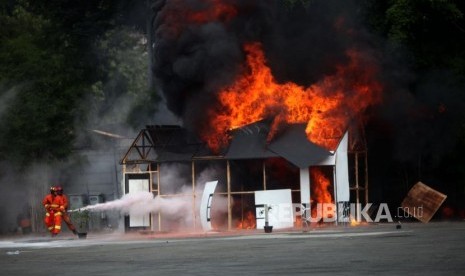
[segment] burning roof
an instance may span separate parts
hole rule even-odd
[[[267,137],[270,130],[269,122],[265,121],[259,121],[236,129],[230,132],[231,139],[229,145],[227,152],[225,156],[228,159],[250,159],[263,158],[276,157],[279,155],[272,151],[267,148]]]
[[[299,168],[304,168],[316,164],[333,153],[309,141],[305,133],[305,124],[292,124],[288,125],[276,135],[272,141],[268,142],[267,139],[270,129],[270,122],[262,120],[249,125],[238,128],[230,132],[229,137],[230,137],[228,146],[223,149],[221,155],[216,155],[209,149],[207,144],[200,139],[193,133],[184,128],[177,126],[149,126],[141,132],[123,159],[122,163],[165,162],[173,162],[190,161],[198,159],[214,159],[219,158],[232,160],[249,159],[261,159],[275,157],[282,157]],[[144,155],[140,154],[142,149],[147,150],[147,147],[154,151],[152,158],[144,159]],[[134,157],[133,152],[140,152]],[[141,137],[146,137],[143,143]]]
[[[365,34],[350,14],[347,4],[328,1],[311,1],[306,9],[286,9],[278,4],[284,1],[215,0],[167,1],[157,0],[154,5],[155,55],[154,73],[167,101],[168,108],[183,120],[183,125],[193,133],[194,140],[177,141],[179,146],[170,146],[177,138],[167,144],[161,140],[163,147],[157,146],[157,160],[187,160],[212,156],[219,156],[231,159],[263,158],[282,156],[300,168],[319,161],[336,148],[350,121],[364,112],[367,108],[380,102],[382,89],[379,79],[379,68],[375,53],[371,46],[363,42]],[[191,136],[179,130],[169,130],[166,135],[179,135],[186,139]],[[155,134],[150,136],[157,143]]]
[[[300,168],[305,168],[318,163],[333,153],[309,141],[305,131],[306,129],[306,124],[291,124],[281,134],[276,136],[274,140],[270,143],[269,148],[293,164]]]
[[[270,130],[270,121],[260,121],[234,130],[231,136],[230,143],[225,157],[228,159],[251,159],[275,157],[283,157],[291,163],[300,168],[308,167],[317,163],[333,153],[309,141],[305,132],[306,124],[289,124],[283,129],[269,142],[267,140]]]

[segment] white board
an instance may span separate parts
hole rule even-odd
[[[289,228],[293,227],[294,219],[292,204],[292,198],[290,189],[282,189],[278,190],[255,191],[256,222],[257,229],[263,229],[265,225],[265,205],[268,206],[268,225],[273,227],[273,229],[278,229]]]
[[[348,143],[348,132],[346,132],[342,139],[336,152],[336,161],[335,172],[336,198],[337,202],[348,202],[350,198],[349,178],[348,171],[348,157],[347,153]]]
[[[212,230],[211,221],[211,206],[213,198],[214,191],[217,185],[218,181],[216,181],[206,182],[202,197],[200,208],[200,218],[202,227],[204,231],[210,231]]]
[[[128,182],[128,193],[134,193],[143,191],[145,192],[149,191],[149,179],[129,179]],[[143,215],[138,214],[136,215],[129,213],[129,227],[146,227],[150,226],[150,216],[149,214]]]

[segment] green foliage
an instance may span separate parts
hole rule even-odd
[[[0,80],[0,158],[24,165],[40,160],[54,161],[66,159],[73,151],[78,129],[84,129],[89,120],[97,120],[97,124],[123,124],[131,122],[135,124],[140,118],[149,116],[155,109],[157,98],[156,91],[147,89],[147,53],[142,34],[134,29],[118,26],[115,14],[120,7],[127,7],[127,1],[111,1],[107,0],[91,1],[69,1],[57,0],[41,1],[17,0],[1,3],[0,8]]]
[[[72,151],[72,145],[68,142],[74,140],[73,128],[75,105],[80,93],[79,84],[72,82],[73,76],[77,73],[75,69],[71,69],[67,63],[67,54],[60,45],[56,45],[48,39],[54,30],[53,24],[39,15],[34,15],[26,9],[28,5],[24,4],[15,7],[10,14],[5,14],[1,16],[2,25],[0,49],[0,82],[5,89],[0,92],[15,90],[14,95],[0,120],[1,133],[0,138],[0,154],[4,158],[24,164],[36,159],[47,159],[64,158]]]
[[[93,97],[93,111],[99,119],[98,123],[103,125],[114,124],[129,125],[137,129],[148,122],[144,121],[148,119],[154,114],[158,97],[155,90],[148,89],[148,60],[146,40],[144,35],[130,28],[122,27],[123,28],[113,29],[105,33],[101,39],[96,42],[100,61],[99,70],[104,74],[105,78],[94,83],[92,87]]]
[[[390,1],[390,5],[386,11],[387,34],[390,41],[399,45],[403,45],[409,49],[415,58],[416,65],[419,69],[430,68],[451,68],[459,74],[464,73],[465,57],[465,34],[464,15],[462,10],[458,1],[439,0],[419,0],[415,1],[401,0]]]
[[[0,17],[1,23],[4,27],[0,29],[1,44],[0,45],[0,61],[2,65],[0,68],[0,80],[4,82],[6,80],[11,82],[18,81],[30,80],[31,72],[35,73],[35,75],[42,75],[46,72],[40,61],[47,61],[47,51],[43,46],[44,42],[42,38],[45,34],[45,29],[51,24],[40,16],[36,16],[28,12],[21,6],[17,6],[13,11],[11,15],[4,15]]]

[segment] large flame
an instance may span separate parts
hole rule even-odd
[[[316,167],[312,167],[310,171],[312,183],[311,203],[312,202],[316,204],[334,203],[330,190],[331,183],[328,177],[324,173],[323,171]],[[312,208],[311,212],[313,219],[318,216],[317,212],[319,211],[315,208]]]
[[[381,86],[376,77],[377,69],[373,62],[368,62],[364,58],[363,54],[355,50],[347,51],[349,63],[337,66],[334,75],[324,77],[321,81],[308,87],[303,87],[291,82],[280,84],[275,80],[270,69],[266,64],[266,60],[260,43],[245,44],[246,62],[242,75],[231,85],[220,92],[218,97],[220,105],[209,110],[210,122],[201,134],[212,150],[217,150],[228,143],[227,131],[231,129],[255,122],[262,119],[273,119],[272,128],[269,139],[271,139],[281,123],[307,123],[306,132],[310,141],[328,149],[334,149],[346,129],[350,119],[364,110],[369,106],[381,100]]]

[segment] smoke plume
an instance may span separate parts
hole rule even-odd
[[[348,61],[345,52],[349,49],[368,48],[368,37],[356,20],[356,10],[350,1],[310,1],[306,4],[297,1],[294,6],[285,6],[286,1],[244,0],[158,0],[152,5],[156,15],[154,23],[155,37],[155,75],[165,95],[169,109],[183,120],[185,126],[196,131],[204,127],[207,110],[217,106],[217,95],[220,90],[232,82],[245,69],[243,65],[245,60],[244,44],[257,42],[263,45],[267,60],[275,78],[282,83],[291,81],[299,85],[308,86],[335,72],[337,65]]]

